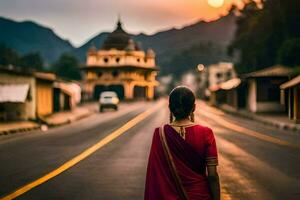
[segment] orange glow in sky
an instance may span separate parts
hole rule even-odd
[[[220,17],[228,14],[228,10],[232,7],[232,3],[242,8],[244,0],[221,0],[222,3],[221,6],[212,6],[209,2],[217,4],[221,1],[219,0],[184,0],[186,1],[180,0],[166,0],[162,1],[154,0],[155,3],[145,2],[146,5],[148,3],[147,7],[154,8],[152,9],[159,12],[163,12],[168,13],[176,17],[181,21],[181,19],[192,20],[190,19],[198,20],[203,19],[201,20],[209,21],[217,19]]]
[[[223,6],[224,4],[224,0],[208,0],[208,4],[213,7],[218,8]]]
[[[126,30],[132,33],[142,33],[152,34],[162,30],[170,29],[174,27],[179,28],[202,20],[207,21],[215,20],[227,14],[233,3],[242,8],[244,2],[250,0],[138,0],[88,0],[84,1],[80,0],[53,0],[49,1],[33,0],[0,0],[0,16],[9,18],[21,21],[26,20],[31,20],[43,25],[51,28],[59,35],[64,38],[70,39],[73,44],[79,45],[88,39],[103,31],[113,31],[119,13],[120,14]],[[80,26],[80,31],[77,30]]]

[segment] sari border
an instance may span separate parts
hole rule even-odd
[[[171,133],[175,135],[173,136],[176,137],[180,142],[184,143],[184,145],[192,151],[197,157],[196,159],[201,161],[200,166],[196,168],[194,168],[190,167],[190,168],[193,172],[198,174],[202,176],[205,175],[205,169],[203,169],[203,171],[197,169],[202,169],[202,164],[204,168],[205,167],[206,167],[206,161],[204,157],[198,153],[196,149],[189,143],[183,138],[179,135],[177,131],[169,124],[165,124],[164,127],[164,129],[167,129],[173,132]],[[199,126],[199,124],[195,124],[188,127],[185,128],[188,128],[198,126]]]
[[[217,166],[218,164],[218,158],[216,157],[208,157],[204,160],[206,161],[206,165],[209,166]]]
[[[185,190],[183,186],[180,178],[176,170],[176,167],[171,153],[167,143],[164,130],[164,126],[163,126],[159,128],[159,132],[160,138],[163,148],[165,156],[171,172],[173,178],[175,182],[176,188],[179,194],[181,200],[188,200],[188,197]]]

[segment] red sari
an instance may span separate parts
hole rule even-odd
[[[217,165],[217,149],[212,129],[198,125],[194,125],[186,128],[185,139],[184,139],[178,134],[174,128],[169,125],[165,125],[164,128],[166,142],[172,155],[176,170],[182,186],[189,200],[211,200],[212,198],[206,174],[206,165]],[[145,189],[145,193],[144,200],[180,200],[180,195],[174,180],[170,166],[164,152],[164,147],[159,133],[159,129],[157,127],[154,133],[148,164]]]

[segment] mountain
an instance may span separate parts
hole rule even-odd
[[[143,48],[153,48],[157,54],[159,63],[162,63],[169,59],[172,56],[176,55],[178,52],[189,49],[193,46],[202,43],[215,43],[222,46],[227,46],[233,39],[236,27],[235,22],[236,17],[233,15],[229,15],[220,19],[212,22],[205,22],[201,21],[197,23],[187,26],[181,29],[173,29],[166,31],[160,32],[153,35],[149,36],[142,34],[135,37],[137,41],[141,41]]]
[[[195,45],[205,44],[209,43],[222,48],[222,51],[225,51],[227,46],[233,39],[236,28],[236,22],[235,24],[236,17],[233,15],[229,15],[212,22],[206,22],[200,21],[194,24],[184,27],[180,29],[173,29],[162,31],[152,35],[138,34],[140,35],[132,35],[133,39],[141,43],[143,49],[151,48],[154,49],[157,55],[157,61],[161,68],[166,68],[168,64],[173,58],[175,56],[181,53],[190,49],[196,49]],[[100,48],[108,33],[101,33],[90,40],[82,46],[74,50],[74,54],[77,55],[81,62],[84,62],[86,57],[86,53],[91,45],[94,45],[98,48]]]
[[[84,63],[86,59],[86,55],[89,48],[93,45],[97,47],[98,48],[100,48],[104,42],[109,33],[108,32],[105,32],[101,33],[95,37],[91,39],[83,45],[82,46],[78,48],[73,50],[73,54],[79,59],[81,63]]]
[[[50,63],[54,61],[63,53],[72,51],[74,47],[73,47],[69,41],[62,39],[58,36],[49,28],[44,27],[40,25],[30,21],[18,22],[8,19],[0,17],[0,42],[13,49],[17,51],[21,55],[33,52],[39,52],[43,58],[46,62]]]
[[[212,22],[206,22],[200,21],[194,24],[189,25],[179,29],[173,29],[162,31],[152,35],[141,34],[135,35],[131,35],[133,39],[140,43],[143,49],[153,48],[157,55],[157,63],[160,67],[162,73],[177,73],[179,74],[194,67],[196,63],[209,64],[213,62],[228,60],[226,52],[227,46],[233,39],[236,28],[236,17],[233,15],[229,15]],[[13,49],[22,55],[32,52],[39,52],[47,63],[51,63],[58,59],[61,54],[65,52],[71,52],[79,59],[81,63],[85,62],[87,50],[93,45],[100,48],[109,33],[105,32],[99,34],[78,48],[74,48],[69,41],[62,39],[58,36],[51,29],[29,21],[19,22],[0,17],[0,42]]]

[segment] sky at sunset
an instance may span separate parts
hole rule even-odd
[[[223,15],[226,15],[228,9],[232,3],[241,3],[242,0],[225,0],[224,6],[217,8],[208,5],[207,0],[0,0],[0,16],[14,19],[19,21],[26,20],[32,20],[42,25],[50,27],[60,36],[71,41],[73,45],[78,46],[92,37],[103,31],[113,31],[117,19],[118,13],[120,14],[125,28],[128,32],[135,33],[143,32],[148,34],[152,34],[158,31],[165,30],[174,27],[178,28],[195,22],[201,19],[206,21],[216,19]]]

